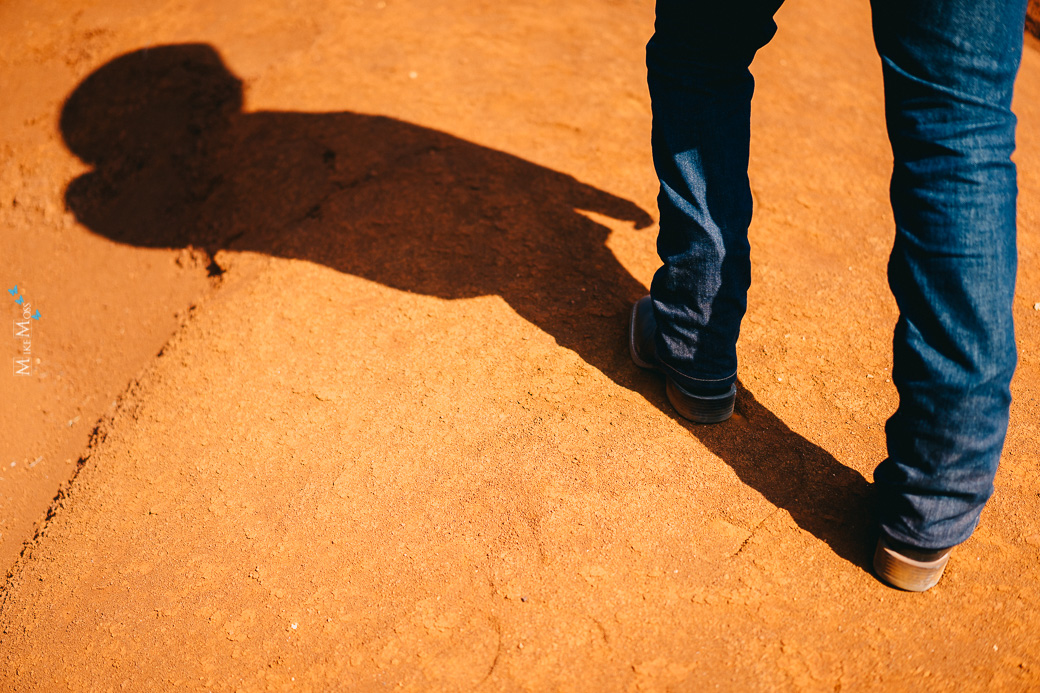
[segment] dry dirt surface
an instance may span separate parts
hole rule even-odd
[[[688,425],[669,409],[660,378],[632,366],[625,345],[626,314],[655,271],[656,186],[649,155],[650,116],[642,53],[654,19],[652,1],[480,1],[5,0],[0,6],[0,271],[4,322],[33,309],[30,376],[8,372],[23,341],[1,336],[0,559],[7,575],[0,601],[0,689],[13,691],[454,690],[464,691],[1035,690],[1040,686],[1040,532],[1037,424],[1040,402],[1040,51],[1028,43],[1018,86],[1021,260],[1016,307],[1020,355],[1009,436],[994,495],[975,536],[956,551],[941,585],[924,595],[882,586],[869,572],[870,481],[897,398],[888,376],[895,311],[884,277],[892,233],[880,76],[865,0],[790,1],[778,15],[779,34],[758,56],[751,176],[755,199],[753,288],[742,338],[738,414],[714,428]]]

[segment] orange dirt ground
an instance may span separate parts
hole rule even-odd
[[[652,2],[349,1],[7,0],[0,4],[0,278],[42,312],[33,329],[31,378],[0,371],[0,560],[7,573],[0,606],[0,690],[164,690],[1023,690],[1040,688],[1040,475],[1036,466],[1040,338],[1040,51],[1028,43],[1019,82],[1020,268],[1016,308],[1020,355],[1008,441],[994,496],[973,539],[958,549],[939,587],[914,595],[885,588],[869,573],[869,478],[884,453],[883,423],[897,403],[888,375],[895,310],[884,278],[893,225],[886,195],[890,162],[867,2],[791,0],[778,15],[779,35],[758,57],[751,176],[755,199],[753,288],[742,337],[738,414],[718,427],[693,427],[672,414],[659,378],[632,367],[624,340],[627,312],[655,271],[656,187],[649,154],[650,117],[642,54],[653,20]],[[4,336],[4,359],[17,355],[20,342]],[[4,292],[4,320],[22,309]]]

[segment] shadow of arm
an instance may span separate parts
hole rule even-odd
[[[644,210],[634,203],[580,182],[571,179],[573,187],[572,193],[568,201],[575,209],[598,213],[622,221],[632,222],[637,229],[647,228],[654,223],[653,218]]]

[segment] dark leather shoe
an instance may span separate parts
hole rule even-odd
[[[641,368],[649,370],[659,370],[657,364],[655,339],[656,333],[656,323],[653,310],[651,297],[647,295],[636,302],[631,312],[630,323],[630,353],[635,364]]]
[[[666,374],[666,393],[670,402],[679,414],[688,420],[698,423],[719,423],[728,419],[733,413],[736,391],[735,383],[724,393],[707,395],[691,392],[681,387]],[[632,310],[630,321],[629,343],[631,356],[635,364],[641,368],[661,372],[656,355],[656,325],[651,297],[645,296],[635,303]]]

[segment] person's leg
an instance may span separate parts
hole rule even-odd
[[[686,392],[709,396],[729,392],[736,378],[736,344],[751,276],[747,235],[752,203],[747,173],[753,80],[748,68],[757,50],[770,40],[776,29],[772,16],[783,0],[760,0],[738,3],[697,0],[658,0],[655,33],[647,47],[648,80],[653,110],[652,150],[655,166],[660,179],[658,252],[664,264],[655,275],[651,289],[653,318],[656,322],[656,365]]]
[[[990,494],[1007,427],[1011,379],[1016,363],[1012,311],[1016,263],[1016,169],[1010,158],[1015,142],[1015,118],[1009,107],[1022,48],[1025,0],[872,0],[874,34],[883,69],[888,130],[895,158],[890,194],[897,232],[889,265],[889,282],[901,313],[895,330],[893,380],[900,396],[898,409],[887,424],[888,457],[875,470],[880,530],[893,545],[922,550],[949,548],[968,539]]]

